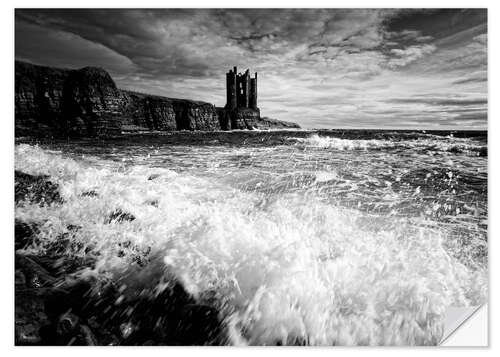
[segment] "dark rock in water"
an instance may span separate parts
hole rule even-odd
[[[24,201],[41,204],[41,206],[48,205],[55,203],[62,203],[63,201],[59,194],[58,185],[51,182],[48,178],[48,176],[34,176],[15,170],[15,203],[19,204]]]
[[[151,174],[148,178],[148,180],[153,180],[161,176],[159,175],[161,174]]]
[[[43,344],[43,337],[42,328],[50,323],[49,319],[45,311],[45,294],[47,290],[51,288],[55,280],[46,270],[33,260],[20,254],[15,254],[15,274],[16,278],[15,291],[15,345],[38,345]]]
[[[128,292],[126,297],[119,278],[115,281],[104,281],[93,278],[82,278],[77,272],[87,266],[92,267],[95,263],[94,257],[80,257],[85,249],[75,236],[83,227],[69,224],[66,231],[45,248],[40,256],[15,253],[15,345],[221,345],[227,342],[226,330],[217,310],[209,306],[199,304],[172,275],[166,287],[162,292],[154,291],[158,281],[151,281],[151,288]],[[132,242],[121,242],[118,246],[131,256],[131,264],[141,270],[149,264],[150,249],[134,246]],[[23,247],[31,243],[40,232],[37,224],[16,220],[16,247]],[[135,217],[131,214],[118,209],[109,214],[109,222],[133,221]],[[159,275],[163,280],[164,274],[162,270]]]
[[[118,305],[118,308],[126,314],[114,313],[109,318],[116,321],[113,325],[118,325],[123,340],[122,345],[221,345],[226,343],[226,332],[217,310],[209,306],[197,304],[195,300],[187,293],[179,283],[174,282],[172,286],[158,295],[151,295],[139,296],[135,299],[125,300]]]
[[[47,345],[67,345],[90,346],[98,345],[98,341],[89,326],[85,324],[86,320],[75,314],[70,310],[56,317],[51,317],[51,323],[42,327],[40,335],[42,335],[43,343]]]
[[[49,325],[50,322],[44,310],[44,301],[43,297],[31,290],[25,288],[19,288],[16,284],[15,299],[15,345],[38,345],[43,344],[43,338],[42,327]]]
[[[94,334],[89,327],[85,325],[81,325],[80,328],[80,333],[83,338],[84,345],[89,346],[94,346],[98,345],[98,343]]]
[[[117,209],[110,214],[108,218],[107,223],[110,223],[114,221],[118,222],[127,221],[132,221],[136,219],[136,217],[130,213],[125,212],[120,209]]]
[[[160,206],[159,205],[159,200],[155,199],[156,200],[149,200],[145,202],[146,204],[156,207]]]
[[[151,290],[125,292],[123,286],[118,282],[106,282],[91,278],[64,276],[62,272],[57,276],[52,276],[38,263],[43,257],[28,257],[16,254],[16,344],[21,345],[203,345],[222,345],[227,343],[227,333],[219,312],[211,306],[199,304],[175,279],[170,281],[167,288],[161,292],[154,292],[155,281],[151,283]],[[40,283],[32,285],[34,275]]]
[[[38,225],[34,223],[29,223],[23,222],[15,218],[15,249],[22,249],[31,244],[35,239],[39,231]]]
[[[62,315],[70,312],[78,316],[81,315],[85,308],[88,299],[91,293],[94,282],[90,280],[76,279],[69,277],[60,282],[57,289],[54,289],[46,296],[45,305],[47,315],[53,320],[57,322]]]
[[[69,312],[68,312],[59,316],[57,323],[56,330],[57,334],[63,337],[68,337],[74,334],[79,328],[79,317]]]
[[[80,194],[81,197],[97,197],[99,196],[97,192],[95,190],[91,190],[89,191],[85,191]]]
[[[216,345],[223,344],[223,331],[218,313],[219,312],[210,306],[193,304],[195,305],[186,305],[178,311],[178,315],[174,330],[171,336],[177,345]]]
[[[15,287],[20,286],[21,288],[25,288],[26,286],[26,278],[24,274],[21,270],[16,270],[15,273]]]
[[[295,123],[281,120],[274,119],[266,117],[262,117],[257,123],[256,129],[300,129],[299,125]]]
[[[300,127],[298,124],[260,116],[260,110],[251,108],[237,108],[230,111],[223,108],[218,108],[219,120],[223,129],[241,129],[252,130],[259,129],[257,130],[280,129],[299,129]]]
[[[227,331],[219,312],[213,307],[201,304],[183,288],[171,273],[159,270],[157,277],[147,284],[145,289],[128,288],[119,276],[113,281],[82,276],[76,272],[86,266],[87,262],[71,256],[71,250],[81,251],[82,247],[75,246],[71,235],[83,228],[76,225],[67,225],[68,232],[61,235],[60,241],[63,246],[60,251],[49,246],[42,255],[27,255],[19,253],[15,254],[15,332],[16,345],[222,345],[227,343]],[[138,256],[147,257],[151,250],[133,246],[132,242],[121,242],[120,247],[130,252],[137,250]],[[131,215],[117,209],[110,217],[114,220],[129,220]],[[132,271],[145,269],[149,261],[146,257],[142,263],[136,260],[131,260]],[[165,289],[159,292],[155,290],[160,282],[167,283]],[[122,278],[128,278],[126,272]],[[76,267],[67,266],[75,263]]]
[[[56,279],[50,275],[48,271],[37,262],[33,260],[33,257],[30,257],[19,254],[15,254],[15,269],[22,272],[26,278],[26,286],[29,288],[40,288],[50,286],[54,283]]]
[[[76,232],[80,230],[81,228],[82,230],[82,226],[78,225],[73,225],[71,224],[66,227],[69,231],[71,231]]]
[[[479,156],[483,157],[488,156],[488,148],[485,146],[481,147],[478,151],[478,156]]]

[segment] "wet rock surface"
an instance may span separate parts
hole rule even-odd
[[[58,185],[50,181],[47,176],[34,176],[19,171],[15,171],[15,203],[19,204],[24,201],[39,204],[43,206],[55,203],[62,203],[63,201],[58,190]]]
[[[210,306],[199,304],[184,289],[179,282],[172,280],[169,287],[159,294],[138,294],[124,297],[123,286],[116,282],[104,282],[93,279],[80,279],[70,274],[58,273],[51,274],[43,265],[47,265],[54,271],[56,259],[45,257],[30,257],[16,252],[16,293],[15,297],[16,331],[16,345],[213,345],[226,344],[225,330],[218,311]]]
[[[126,286],[127,273],[113,280],[98,279],[79,273],[85,268],[94,269],[96,261],[94,257],[77,255],[71,252],[82,252],[83,247],[74,239],[74,235],[83,228],[78,225],[67,225],[65,232],[44,249],[35,254],[27,248],[36,243],[44,222],[26,222],[16,218],[15,226],[15,345],[221,345],[227,343],[227,335],[220,312],[210,306],[201,304],[187,292],[171,273],[165,271],[161,278],[170,277],[161,291],[155,290],[155,281],[151,282],[151,288],[139,290]],[[16,205],[28,201],[43,204],[61,203],[56,184],[51,183],[48,177],[33,176],[16,171]],[[122,249],[136,250],[138,254],[130,261],[130,269],[145,269],[149,263],[150,249],[140,250],[130,242],[119,243],[118,256],[123,255]],[[116,223],[135,220],[135,216],[118,208],[109,215],[108,221]]]
[[[122,211],[121,209],[117,209],[110,214],[108,218],[107,223],[116,222],[130,221],[128,222],[135,221],[136,217],[130,213]]]
[[[88,190],[90,191],[85,191],[81,193],[81,196],[84,197],[98,197],[99,195],[97,191],[93,190]]]
[[[256,129],[300,129],[300,126],[298,124],[291,122],[279,120],[267,117],[261,117],[259,121],[258,120]]]
[[[24,248],[30,244],[35,240],[36,236],[39,232],[38,225],[32,222],[24,222],[15,218],[15,249],[20,249]]]

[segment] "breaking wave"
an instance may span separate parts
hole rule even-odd
[[[393,140],[371,139],[345,139],[327,136],[321,136],[316,133],[306,138],[290,138],[291,141],[306,147],[317,148],[329,148],[339,150],[400,149],[417,149],[431,151],[458,153],[464,153],[473,156],[487,156],[487,146],[482,144],[473,142],[469,139],[465,139],[450,137],[439,137],[432,135],[428,135],[428,138],[422,138],[411,140]]]
[[[443,316],[447,307],[476,305],[486,300],[486,272],[468,268],[448,253],[443,244],[447,232],[418,225],[407,219],[376,217],[360,211],[327,204],[315,197],[297,193],[270,196],[264,192],[238,190],[214,179],[193,176],[188,173],[142,165],[126,165],[93,157],[71,159],[61,153],[27,145],[17,145],[15,151],[15,169],[32,174],[46,174],[59,185],[64,204],[48,206],[27,205],[16,207],[16,217],[25,221],[42,222],[39,240],[27,250],[42,251],[65,233],[71,224],[82,227],[71,234],[78,247],[65,254],[94,257],[96,262],[92,267],[83,269],[80,274],[125,282],[128,290],[162,290],[167,274],[174,274],[188,291],[201,302],[215,306],[223,315],[231,334],[231,343],[253,345],[303,343],[319,345],[434,345],[440,341],[443,329]],[[346,140],[314,136],[299,142],[306,145],[353,149],[387,144],[377,140]],[[118,209],[132,214],[136,220],[108,223],[105,218]],[[141,253],[149,262],[142,268],[133,268],[134,257]],[[331,179],[326,173],[318,181]],[[81,195],[93,191],[97,195]]]

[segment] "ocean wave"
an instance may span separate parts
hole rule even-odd
[[[467,154],[471,156],[487,156],[487,146],[473,141],[469,139],[464,139],[449,137],[440,137],[434,136],[427,138],[414,139],[410,140],[370,139],[344,139],[335,137],[321,136],[317,134],[304,138],[290,138],[291,141],[303,146],[313,148],[326,148],[340,150],[362,150],[385,149],[408,149]]]
[[[172,272],[191,295],[201,302],[213,305],[222,313],[231,332],[231,343],[258,345],[301,342],[314,345],[418,345],[437,344],[442,337],[444,313],[447,307],[476,305],[486,300],[486,273],[480,270],[472,271],[448,254],[443,245],[444,233],[436,229],[418,227],[403,218],[394,229],[393,218],[388,218],[387,225],[369,226],[370,216],[359,211],[328,205],[312,197],[294,194],[271,198],[262,193],[236,190],[209,178],[198,177],[168,169],[143,166],[126,166],[114,161],[95,163],[96,158],[70,159],[60,153],[47,151],[35,146],[17,145],[15,151],[15,169],[31,174],[46,174],[59,185],[64,204],[44,206],[30,204],[16,207],[16,218],[30,222],[42,222],[38,241],[26,250],[36,253],[41,252],[60,238],[71,224],[81,226],[72,236],[78,247],[64,254],[94,256],[96,263],[79,273],[119,281],[135,291],[162,290],[165,282],[157,277]],[[135,220],[109,223],[109,213],[119,210],[132,214]],[[137,252],[147,255],[148,263],[142,268],[131,268]],[[318,137],[312,141],[345,147],[344,143]],[[331,179],[320,175],[319,181]],[[81,193],[95,191],[91,196]]]
[[[333,137],[320,136],[316,134],[314,134],[309,137],[305,138],[290,138],[290,140],[294,141],[300,144],[310,147],[327,148],[331,148],[341,150],[367,149],[372,148],[393,147],[394,143],[384,140],[371,139],[367,140],[360,140],[344,139]]]

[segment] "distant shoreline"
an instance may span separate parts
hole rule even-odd
[[[252,129],[220,130],[186,130],[164,131],[124,131],[118,135],[97,138],[101,140],[124,139],[144,136],[145,137],[187,136],[215,135],[220,134],[229,135],[233,134],[238,135],[243,135],[247,134],[256,135],[260,133],[270,133],[268,134],[289,132],[294,133],[309,133],[340,134],[372,134],[385,134],[393,132],[406,134],[427,134],[439,136],[448,136],[452,135],[459,138],[466,137],[487,136],[488,130],[479,129],[463,130],[458,130],[454,129],[446,130],[406,129],[386,129],[382,128],[376,129],[343,129],[337,128],[333,129],[319,128],[312,129],[304,128],[275,128],[271,129]],[[27,135],[23,136],[16,136],[16,141],[39,139],[46,141],[54,140],[58,141],[67,139],[58,137],[49,138],[49,137],[42,138]],[[82,139],[95,140],[96,138],[89,138],[81,137],[75,139]]]

